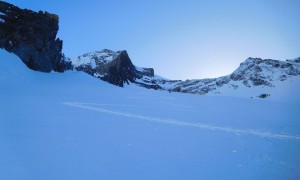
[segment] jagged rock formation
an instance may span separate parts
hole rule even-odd
[[[142,78],[145,74],[145,76],[150,76],[150,77],[154,76],[154,70],[151,68],[136,68],[133,64],[128,55],[127,51],[112,51],[107,49],[103,49],[105,50],[87,53],[78,57],[69,59],[72,63],[74,70],[83,71],[91,75],[118,86],[123,87],[124,83],[128,84],[136,82],[136,79]]]
[[[71,68],[71,66],[63,60],[63,56],[61,52],[62,48],[62,42],[60,39],[56,39],[56,35],[58,31],[58,23],[59,19],[57,15],[46,12],[39,11],[38,13],[25,9],[24,10],[6,2],[0,1],[0,48],[4,49],[9,52],[16,54],[30,69],[46,72],[55,71],[62,72],[67,69]]]

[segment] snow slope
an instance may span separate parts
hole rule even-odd
[[[71,58],[69,58],[69,61],[71,61],[74,68],[79,67],[77,66],[85,65],[89,66],[94,69],[96,68],[96,64],[98,63],[100,63],[101,64],[110,62],[122,52],[120,51],[116,51],[116,52],[106,49],[104,49],[100,51],[90,52],[77,57]],[[97,60],[97,63],[96,62]]]
[[[99,179],[300,179],[300,121],[299,101],[294,99],[300,96],[294,88],[299,88],[297,83],[290,87],[276,88],[281,97],[274,100],[270,99],[256,99],[225,96],[202,96],[162,91],[149,90],[132,85],[121,88],[106,83],[81,72],[51,73],[50,74],[35,72],[28,69],[13,55],[0,50],[0,179]],[[278,91],[294,92],[283,94]]]

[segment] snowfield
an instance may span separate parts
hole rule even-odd
[[[149,90],[132,85],[120,88],[94,78],[82,72],[71,71],[64,73],[42,73],[29,70],[17,57],[0,50],[0,179],[18,180],[23,179],[37,180],[70,179],[163,179],[181,180],[186,179],[300,179],[300,113],[299,109],[300,101],[300,78],[296,77],[282,86],[278,85],[271,97],[266,99],[250,98],[245,98],[241,90],[236,93],[224,93],[228,96],[204,96],[163,91]]]

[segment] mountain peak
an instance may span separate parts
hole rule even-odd
[[[136,71],[135,67],[132,63],[126,50],[117,51],[113,51],[108,49],[103,49],[103,50],[86,53],[74,58],[70,58],[74,69],[79,71],[83,71],[91,75],[101,79],[115,85],[122,87],[124,83],[133,82],[136,77]]]

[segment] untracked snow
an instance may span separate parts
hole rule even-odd
[[[299,77],[285,82],[286,86],[277,85],[271,98],[264,99],[246,98],[236,96],[228,91],[227,96],[205,96],[149,90],[132,85],[120,88],[94,78],[82,72],[71,71],[64,73],[42,73],[29,70],[16,56],[0,50],[0,179],[38,179],[131,179],[240,179],[300,179],[300,144]],[[242,88],[237,92],[242,93]]]
[[[77,67],[81,65],[87,65],[94,69],[95,69],[97,64],[96,62],[99,61],[105,63],[112,61],[116,56],[120,54],[121,51],[114,51],[106,49],[102,49],[104,50],[87,53],[83,55],[69,59],[74,67]]]

